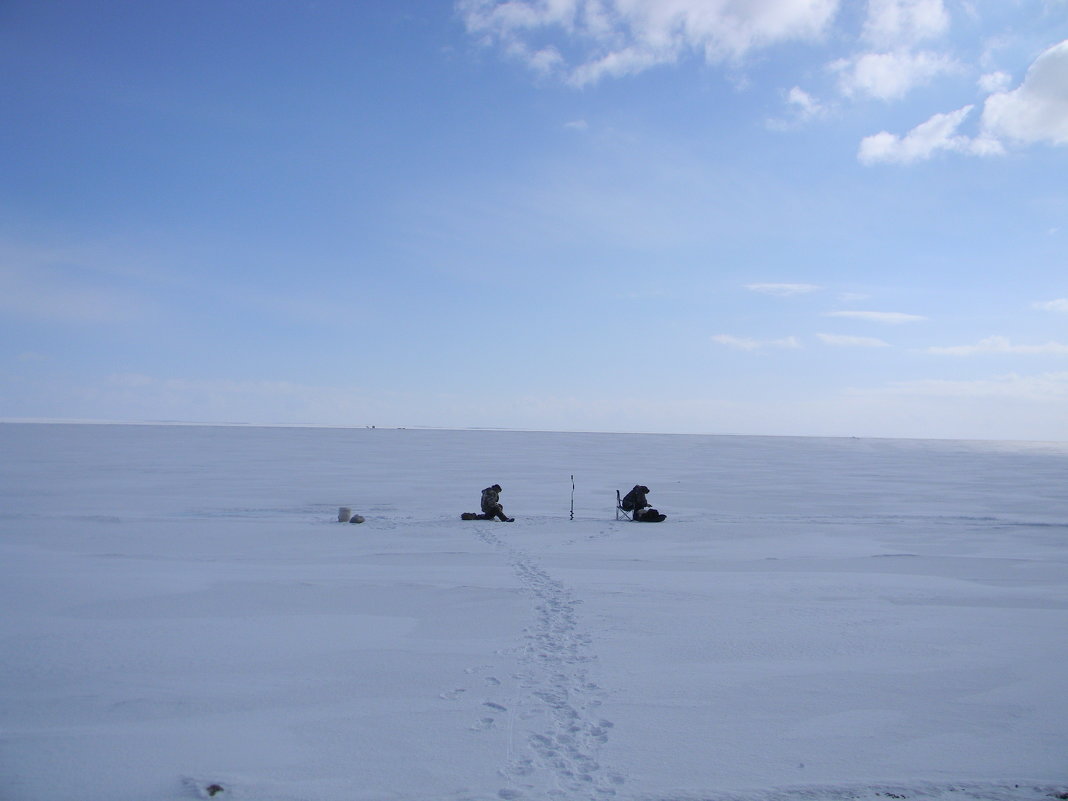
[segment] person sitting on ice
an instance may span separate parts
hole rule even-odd
[[[632,521],[649,522],[661,522],[667,517],[649,506],[647,495],[650,491],[648,487],[641,485],[635,485],[623,498],[621,502],[622,509],[632,513]]]
[[[504,513],[502,504],[500,502],[499,495],[502,490],[500,484],[495,484],[482,491],[481,500],[481,505],[482,513],[477,519],[489,520],[497,518],[503,522],[514,522],[514,518],[508,517]]]

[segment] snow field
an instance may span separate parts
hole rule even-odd
[[[498,799],[608,799],[652,801],[819,799],[1043,799],[1068,789],[1068,577],[1068,445],[453,431],[0,424],[5,461],[0,492],[1,599],[0,756],[4,800],[205,798],[212,783],[224,788],[215,798],[326,801]],[[613,521],[614,493],[640,481],[669,518],[657,526]],[[514,524],[458,520],[495,481]],[[335,522],[342,504],[367,518],[359,527]],[[575,521],[568,520],[572,474],[576,475]]]

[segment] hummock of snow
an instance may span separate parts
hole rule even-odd
[[[8,801],[165,801],[208,797],[265,801],[477,801],[483,799],[617,799],[621,801],[719,801],[1043,799],[1068,791],[1068,445],[958,442],[447,431],[0,424],[0,654],[0,797]],[[657,525],[615,521],[614,497],[639,482],[669,520]],[[514,523],[460,521],[494,482]],[[337,523],[339,505],[366,516],[363,525]]]

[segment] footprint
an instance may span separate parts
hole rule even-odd
[[[491,717],[485,717],[480,719],[477,723],[470,727],[470,731],[484,731],[493,728],[495,725],[495,720]]]
[[[466,690],[462,688],[458,688],[439,694],[439,697],[446,700],[454,700],[460,697]]]
[[[528,789],[525,773],[542,774],[559,788],[551,797],[581,797],[587,801],[609,801],[625,781],[623,774],[605,769],[596,758],[609,739],[613,724],[597,715],[605,691],[586,670],[597,658],[592,652],[595,638],[581,627],[581,599],[574,596],[568,586],[552,577],[535,559],[487,531],[474,532],[486,544],[506,553],[512,568],[531,601],[530,624],[522,629],[524,643],[513,651],[521,665],[509,675],[527,700],[514,702],[513,709],[486,699],[481,704],[492,717],[483,717],[475,728],[481,731],[495,726],[505,712],[510,736],[516,721],[540,721],[536,726],[519,725],[526,730],[525,747],[534,760],[527,759],[525,768],[515,761],[499,773],[517,783],[498,791],[498,797],[507,801],[523,798]],[[483,678],[483,687],[501,687],[497,666],[483,665],[467,669]],[[612,535],[614,529],[604,526],[593,538]]]
[[[529,759],[521,759],[513,762],[509,767],[507,772],[516,776],[528,776],[534,773],[535,769],[533,760]]]

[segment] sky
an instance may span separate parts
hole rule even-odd
[[[369,0],[365,2],[2,0],[0,21],[0,419],[463,427],[777,435],[1068,440],[1068,0]]]

